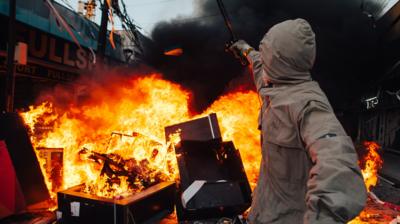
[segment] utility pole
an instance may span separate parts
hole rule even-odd
[[[15,77],[15,65],[14,58],[15,54],[16,38],[15,30],[16,22],[16,0],[9,0],[9,13],[8,34],[7,57],[7,68],[6,79],[5,98],[4,103],[5,101],[5,110],[8,112],[13,112],[14,108],[14,99]]]
[[[101,22],[99,31],[98,36],[97,55],[97,59],[99,63],[104,63],[104,59],[105,55],[107,34],[108,16],[109,7],[107,1],[108,0],[104,0],[102,6],[102,11]]]

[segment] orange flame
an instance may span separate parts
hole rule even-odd
[[[90,100],[84,104],[70,103],[69,108],[60,108],[49,102],[31,108],[26,112],[21,114],[33,133],[31,139],[35,148],[44,147],[64,148],[63,189],[82,183],[86,183],[94,194],[100,196],[111,197],[130,192],[127,182],[122,178],[118,184],[110,184],[101,176],[98,164],[89,162],[79,157],[79,150],[85,148],[100,153],[120,155],[125,160],[133,158],[137,161],[147,161],[147,168],[162,173],[165,180],[175,180],[178,175],[175,153],[170,149],[171,143],[165,143],[164,134],[164,127],[194,118],[189,116],[188,102],[190,94],[179,86],[164,80],[158,75],[124,81],[122,86],[120,82],[117,88],[107,89],[101,86],[94,86],[90,91],[95,100]],[[258,137],[257,123],[258,103],[257,93],[251,92],[238,92],[225,95],[211,105],[200,117],[215,111],[218,116],[224,140],[233,140],[241,152],[245,165],[246,170],[253,186],[255,186],[260,158],[260,147]],[[50,125],[48,129],[38,135],[35,127]],[[51,183],[45,173],[48,188],[52,190]],[[111,133],[121,133],[110,137]],[[153,152],[157,152],[156,158]],[[43,167],[44,161],[40,161]],[[98,100],[99,96],[102,100]]]
[[[181,56],[183,53],[183,49],[181,48],[174,48],[176,49],[166,50],[164,53],[164,55],[169,56]]]
[[[364,148],[367,152],[359,162],[362,169],[361,169],[365,184],[368,192],[377,184],[378,180],[378,172],[381,168],[383,164],[383,161],[377,151],[382,148],[375,142],[369,141],[364,141],[363,144]],[[360,213],[360,215],[347,224],[367,224],[371,222],[368,220],[373,220],[376,215],[372,214],[378,212],[373,210],[366,208]]]
[[[378,151],[381,147],[375,142],[369,141],[365,141],[363,144],[365,148],[367,151],[367,153],[362,160],[365,164],[364,163],[364,168],[362,169],[362,173],[367,190],[370,191],[372,187],[376,185],[378,180],[378,172],[381,167],[382,167],[383,163],[383,161],[378,153]]]

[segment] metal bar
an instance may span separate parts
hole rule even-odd
[[[400,151],[398,150],[393,149],[386,147],[384,149],[385,152],[390,152],[388,153],[394,154],[399,156],[400,155]]]
[[[7,58],[7,70],[6,77],[5,100],[5,110],[8,112],[12,112],[14,109],[14,99],[15,77],[15,65],[14,61],[15,51],[16,39],[15,41],[16,36],[15,32],[16,18],[16,0],[9,0],[9,12],[8,35]]]
[[[385,178],[380,175],[378,175],[378,178],[392,186],[396,185],[395,184],[395,183]]]

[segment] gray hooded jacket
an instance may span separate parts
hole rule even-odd
[[[358,215],[365,205],[366,201],[366,191],[362,176],[357,162],[358,158],[352,142],[335,116],[332,108],[325,95],[316,82],[312,81],[309,71],[313,65],[316,53],[315,36],[309,24],[304,19],[297,19],[283,22],[272,27],[262,40],[259,47],[259,51],[251,51],[247,56],[253,70],[254,81],[263,103],[259,120],[262,132],[262,159],[258,183],[254,193],[252,206],[249,216],[249,221],[254,224],[263,223],[285,224],[292,223],[318,223],[322,224],[345,223]]]

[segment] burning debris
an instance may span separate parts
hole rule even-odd
[[[178,173],[175,155],[173,151],[165,141],[164,127],[185,121],[190,120],[188,104],[190,94],[179,86],[164,80],[156,75],[145,77],[137,77],[128,79],[115,80],[105,87],[100,83],[92,83],[86,88],[89,95],[83,96],[73,95],[70,90],[57,89],[58,94],[51,94],[41,97],[49,101],[32,108],[28,111],[21,114],[25,121],[32,131],[31,139],[35,148],[44,147],[64,148],[64,162],[63,167],[62,190],[83,183],[97,183],[93,186],[99,186],[99,182],[106,184],[107,179],[99,179],[102,167],[96,166],[96,162],[91,163],[79,158],[79,151],[84,148],[94,152],[109,155],[113,154],[121,157],[125,161],[133,159],[139,163],[145,159],[149,162],[148,166],[162,173],[172,181],[177,179]],[[244,165],[252,187],[256,184],[260,156],[255,148],[259,147],[258,135],[256,118],[259,108],[252,106],[258,104],[258,99],[255,92],[235,92],[223,96],[206,110],[203,114],[216,113],[220,116],[221,134],[224,139],[232,139],[243,155]],[[127,192],[129,184],[125,181],[126,177],[122,176],[121,184],[115,192]],[[38,123],[44,126],[50,124],[51,128],[40,129],[40,135],[36,135]],[[48,187],[51,190],[51,182],[46,175]],[[110,138],[110,133],[114,133]]]
[[[400,207],[394,204],[382,201],[372,191],[373,187],[377,185],[378,181],[378,171],[382,168],[383,162],[378,152],[381,148],[376,142],[366,141],[359,145],[358,144],[357,150],[361,159],[359,161],[359,165],[360,165],[365,184],[368,191],[368,198],[366,207],[360,214],[356,219],[352,220],[349,224],[356,224],[379,223],[388,223],[399,215]]]
[[[400,219],[400,206],[381,201],[373,192],[369,192],[368,195],[367,206],[360,214],[357,218],[347,224],[368,224],[372,223],[381,224],[379,223],[385,224],[389,223],[392,224],[396,224],[399,222],[390,222],[395,219]]]
[[[130,135],[116,132],[112,132],[108,143],[108,148],[104,151],[108,152],[111,151],[115,153],[102,153],[90,150],[84,147],[78,152],[81,160],[88,160],[95,163],[99,170],[99,175],[94,181],[90,181],[85,184],[84,192],[99,196],[112,198],[115,197],[119,197],[141,191],[144,189],[164,181],[174,181],[174,179],[166,175],[160,170],[152,165],[156,160],[159,155],[159,147],[167,147],[167,152],[172,153],[171,143],[166,145],[150,137],[135,131]],[[133,157],[124,158],[122,153],[118,154],[118,148],[126,148],[135,147],[136,138],[146,139],[148,144],[147,147],[153,148],[152,149],[150,157],[138,160]],[[168,167],[168,172],[174,172],[170,162],[166,160]]]
[[[123,185],[122,181],[125,181],[127,185],[127,189],[129,194],[142,191],[144,189],[169,179],[170,178],[158,170],[150,167],[150,162],[146,159],[137,162],[134,158],[124,160],[120,155],[111,153],[111,154],[98,153],[84,148],[79,151],[79,154],[84,156],[87,159],[99,164],[101,168],[99,178],[104,180],[96,181],[92,183],[86,183],[85,186],[84,192],[105,197],[116,197],[116,189],[113,185],[119,186]],[[153,150],[153,155],[156,155],[157,150]]]
[[[63,158],[63,149],[61,148],[41,148],[41,147],[36,149],[39,157],[43,162],[43,167],[45,168],[46,174],[49,179],[51,183],[51,192],[55,192],[61,189],[62,183]]]

